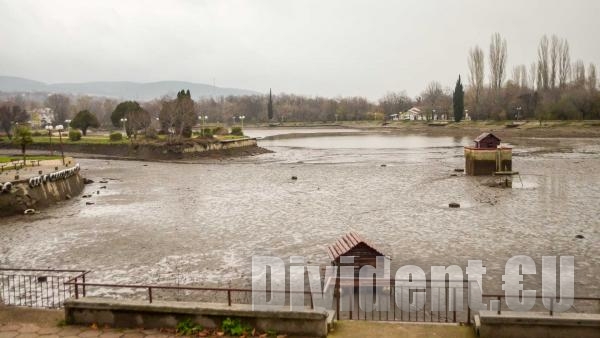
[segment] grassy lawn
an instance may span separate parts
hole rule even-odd
[[[217,139],[224,140],[232,140],[246,138],[246,136],[230,135],[219,135],[214,137]]]
[[[61,159],[61,156],[26,156],[27,161],[32,160],[46,160]],[[22,161],[22,156],[0,156],[0,163],[6,163],[14,161]]]
[[[122,140],[118,141],[110,141],[109,136],[84,136],[78,141],[72,141],[67,137],[63,136],[62,140],[63,144],[126,144],[130,142],[127,138],[123,138]],[[33,136],[33,142],[39,144],[49,144],[50,142],[48,136]],[[52,139],[52,144],[57,146],[60,142],[58,137],[54,136]]]
[[[145,139],[143,135],[138,135],[137,139],[130,140],[125,137],[121,140],[117,141],[111,141],[108,135],[98,135],[84,136],[78,141],[72,141],[64,134],[62,138],[62,143],[66,145],[74,145],[78,144],[89,145],[101,144],[110,145],[114,145],[136,143],[157,143],[166,142],[168,139],[168,135],[157,135],[157,139]],[[50,140],[48,136],[33,136],[32,139],[34,144],[45,145],[50,145]],[[245,138],[247,136],[229,135],[216,135],[213,137],[217,140],[232,140]],[[56,136],[52,136],[52,147],[56,150],[60,145],[60,139]],[[0,138],[0,143],[10,143],[11,141],[6,138]]]

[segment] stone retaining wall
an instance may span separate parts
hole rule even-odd
[[[329,312],[309,309],[291,311],[287,308],[268,310],[253,310],[251,305],[245,304],[238,304],[202,303],[156,301],[150,304],[146,301],[120,300],[87,297],[78,299],[69,299],[64,302],[65,318],[68,324],[90,325],[95,324],[102,326],[106,325],[119,328],[173,328],[181,321],[189,319],[206,328],[219,328],[223,320],[227,318],[238,319],[243,323],[263,332],[272,330],[280,334],[286,334],[296,336],[319,337],[326,337],[328,332],[327,323]]]
[[[480,323],[479,332],[480,337],[485,338],[491,337],[498,338],[536,338],[540,337],[549,338],[569,337],[588,338],[595,338],[600,337],[600,314],[572,313],[555,313],[552,317],[548,313],[524,312],[503,312],[499,315],[494,311],[480,311],[478,323]]]
[[[81,193],[84,187],[84,183],[77,166],[46,175],[36,176],[37,180],[33,182],[28,179],[14,181],[10,182],[12,186],[9,192],[4,189],[0,194],[0,216],[5,216],[15,214],[21,214],[28,209],[39,209],[48,206],[57,202],[69,199]],[[64,174],[57,174],[62,172],[69,172]],[[43,180],[43,176],[46,176],[46,181]],[[8,182],[1,182],[5,184]]]

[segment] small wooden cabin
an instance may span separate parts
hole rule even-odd
[[[493,149],[497,148],[500,144],[501,140],[493,134],[491,133],[487,132],[480,135],[474,140],[475,144],[475,148],[482,149]]]
[[[496,173],[512,171],[512,148],[500,145],[501,140],[490,132],[480,134],[474,141],[476,146],[472,147],[465,146],[464,150],[465,160],[465,171],[467,175],[493,175]]]
[[[361,237],[357,232],[350,232],[337,240],[335,243],[327,248],[331,261],[331,265],[340,266],[340,258],[343,256],[354,256],[354,262],[355,276],[358,276],[361,266],[370,265],[376,268],[377,258],[379,256],[385,256],[382,252],[369,242]]]

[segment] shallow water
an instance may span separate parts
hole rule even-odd
[[[485,185],[486,178],[451,176],[455,168],[463,168],[462,146],[470,140],[461,138],[366,134],[349,136],[310,137],[267,141],[258,144],[276,152],[253,157],[198,164],[175,164],[128,161],[80,160],[84,174],[97,182],[103,178],[109,179],[107,184],[96,183],[86,187],[84,194],[95,194],[91,199],[76,198],[33,216],[16,216],[0,220],[0,266],[82,268],[93,270],[92,281],[190,283],[209,285],[248,284],[252,255],[274,255],[286,259],[292,255],[303,255],[313,264],[328,265],[326,246],[348,231],[355,230],[368,238],[392,258],[392,269],[408,264],[418,265],[428,272],[431,265],[457,265],[465,267],[469,259],[482,259],[487,269],[485,291],[501,291],[501,276],[508,258],[520,254],[532,256],[538,266],[538,275],[525,277],[527,282],[539,286],[542,255],[575,255],[576,295],[600,295],[597,277],[600,272],[600,148],[596,140],[515,140],[514,169],[520,172],[511,189],[492,188]],[[460,202],[461,209],[448,209],[448,202]],[[585,235],[585,240],[574,239],[577,234]],[[92,201],[96,205],[86,206],[85,201]]]
[[[327,127],[317,128],[304,128],[282,127],[277,127],[275,128],[244,128],[244,134],[250,137],[262,138],[272,136],[290,134],[307,134],[330,133],[335,133],[339,134],[348,133],[358,133],[362,131],[358,129],[344,128],[331,128]]]

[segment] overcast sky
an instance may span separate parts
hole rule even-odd
[[[600,19],[600,0],[505,0],[501,1],[467,0],[330,1],[326,0],[178,1],[60,1],[0,0],[0,75],[18,76],[46,82],[137,81],[179,80],[206,83],[216,82],[217,86],[234,87],[266,92],[270,86],[276,92],[331,96],[358,95],[376,99],[389,91],[406,90],[410,96],[418,95],[429,81],[438,80],[445,86],[452,87],[458,74],[467,75],[466,57],[469,47],[479,44],[487,53],[491,34],[498,31],[507,39],[509,70],[516,64],[535,61],[537,43],[543,34],[556,34],[569,40],[572,60],[579,59],[600,65]]]

